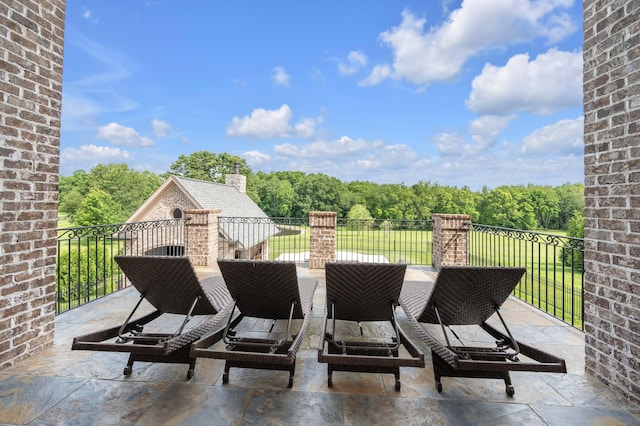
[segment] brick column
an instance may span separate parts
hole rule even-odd
[[[186,225],[188,240],[185,255],[189,257],[194,266],[203,266],[208,267],[215,266],[219,252],[218,248],[219,236],[219,223],[218,218],[221,211],[219,208],[214,210],[185,210],[185,216],[191,218]]]
[[[469,229],[471,219],[471,215],[449,214],[432,214],[433,226],[433,251],[432,255],[434,268],[439,270],[441,266],[450,265],[468,265]]]
[[[0,2],[0,271],[0,369],[11,365],[53,344],[56,282],[56,243],[62,75],[66,0],[15,0]]]
[[[634,402],[640,404],[640,99],[639,91],[640,63],[638,45],[640,38],[640,5],[637,0],[611,1],[583,0],[584,27],[583,68],[584,117],[585,191],[584,324],[585,333],[586,371]]]
[[[336,257],[336,246],[335,237],[337,218],[337,212],[309,212],[310,238],[310,248],[309,269],[323,269],[326,262],[331,261],[335,261]]]

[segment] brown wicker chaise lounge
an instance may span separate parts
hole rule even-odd
[[[219,259],[218,264],[225,282],[234,301],[232,314],[224,331],[223,343],[216,345],[217,336],[205,336],[192,346],[192,356],[222,359],[226,360],[222,383],[228,383],[230,367],[278,370],[289,371],[288,388],[292,387],[295,370],[296,356],[310,321],[313,297],[318,281],[314,279],[297,278],[296,264],[292,262],[257,260],[227,260]],[[259,328],[265,322],[257,321],[258,326],[251,328],[256,319],[271,320],[269,329]],[[278,319],[280,327],[286,321],[286,329],[274,328]],[[237,307],[240,315],[233,317]],[[301,322],[299,326],[294,326],[294,322]]]
[[[512,371],[522,371],[566,373],[566,366],[564,360],[521,342],[516,341],[500,313],[500,308],[514,289],[525,272],[525,268],[505,267],[444,266],[440,270],[432,287],[424,282],[406,282],[401,295],[400,302],[418,334],[431,349],[436,388],[438,392],[442,391],[441,377],[495,378],[504,380],[507,394],[512,397],[515,392],[508,372]],[[449,327],[455,325],[478,325],[491,336],[496,345],[466,346],[454,346],[451,342],[447,329],[458,339],[458,335]],[[421,323],[438,325],[442,331],[444,341],[436,339],[432,333]],[[496,314],[504,329],[505,334],[487,323],[488,318]]]
[[[188,257],[154,256],[115,256],[116,261],[126,276],[140,294],[140,299],[122,325],[76,337],[73,339],[72,349],[131,353],[124,371],[124,375],[131,375],[134,361],[174,363],[184,363],[189,364],[187,379],[193,377],[196,359],[190,355],[191,344],[202,336],[222,328],[232,305],[230,296],[220,276],[199,280]],[[185,318],[178,324],[174,323],[173,332],[154,332],[165,329],[158,318],[164,314],[177,314]],[[144,299],[154,307],[155,311],[138,319],[131,320]],[[193,317],[204,315],[198,325],[190,328],[186,325]],[[144,332],[145,325],[153,331]]]
[[[318,362],[328,363],[328,386],[332,386],[332,371],[345,371],[395,374],[395,390],[400,390],[400,367],[424,367],[424,355],[406,336],[398,324],[395,313],[403,283],[406,268],[405,264],[359,263],[349,263],[329,262],[325,264],[326,278],[326,310],[318,350]],[[357,323],[359,327],[350,327]]]

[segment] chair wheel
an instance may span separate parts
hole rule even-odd
[[[443,388],[442,384],[438,382],[437,384],[436,382],[436,391],[437,389],[438,393],[441,393],[443,389]]]
[[[229,380],[229,376],[228,373],[223,373],[223,384],[227,384]]]
[[[123,373],[126,376],[130,376],[132,372],[132,367],[125,367]]]
[[[514,396],[515,392],[515,390],[513,386],[510,385],[506,387],[506,391],[507,395],[511,397]]]

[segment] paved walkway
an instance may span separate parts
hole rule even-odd
[[[393,375],[335,372],[332,389],[327,386],[326,365],[317,363],[317,348],[325,300],[323,273],[299,267],[299,274],[318,277],[320,283],[314,299],[313,319],[300,352],[293,388],[287,390],[288,372],[241,369],[231,369],[229,384],[222,385],[223,361],[199,358],[193,379],[186,381],[186,365],[135,363],[131,377],[122,376],[128,355],[119,353],[103,353],[69,350],[73,336],[114,325],[123,320],[138,297],[135,289],[129,289],[56,317],[56,338],[53,347],[0,372],[0,424],[40,425],[249,425],[253,424],[334,425],[517,425],[640,425],[640,409],[584,373],[584,338],[582,333],[514,299],[506,302],[502,311],[515,336],[566,358],[569,374],[527,373],[512,373],[515,397],[507,397],[502,380],[443,378],[444,392],[438,393],[435,389],[429,350],[418,341],[428,361],[426,368],[403,368],[401,372],[402,389],[395,392]],[[423,268],[409,268],[406,280],[430,280],[434,274]],[[400,313],[400,319],[409,335],[414,335]],[[202,275],[218,273],[214,271],[202,271]]]

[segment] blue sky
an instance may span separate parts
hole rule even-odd
[[[556,185],[583,182],[582,27],[581,1],[566,0],[373,1],[268,1],[150,0],[106,1],[68,1],[65,37],[61,147],[61,174],[68,175],[79,169],[89,171],[96,163],[125,162],[135,169],[163,173],[180,155],[205,150],[244,157],[254,172],[291,170],[332,175],[344,181],[363,180],[411,185],[421,180],[475,189],[520,184]]]

